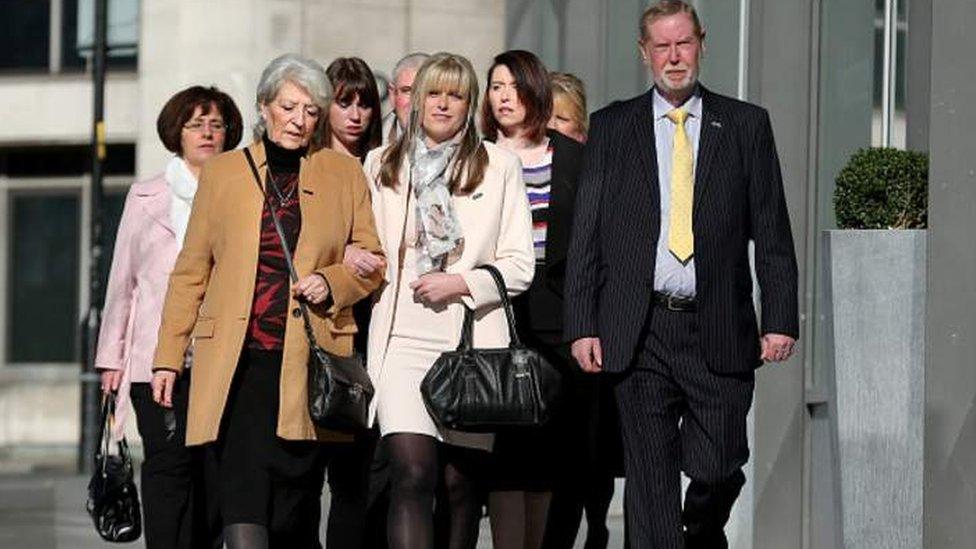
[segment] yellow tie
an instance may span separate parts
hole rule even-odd
[[[691,146],[684,125],[688,115],[685,110],[679,108],[669,112],[667,116],[676,126],[674,131],[671,170],[669,233],[668,248],[681,263],[687,263],[694,253],[694,242],[692,226],[693,186],[693,162]]]

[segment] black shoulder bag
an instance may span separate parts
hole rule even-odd
[[[492,264],[479,267],[489,272],[497,285],[507,319],[510,341],[507,348],[479,349],[473,347],[474,312],[466,306],[460,342],[456,350],[441,354],[426,375],[421,384],[421,393],[428,410],[438,423],[449,429],[470,432],[492,432],[541,426],[549,420],[556,405],[561,383],[560,374],[541,354],[523,345],[516,332],[512,306],[503,280],[498,270]]]
[[[318,427],[355,434],[367,428],[369,404],[375,392],[361,358],[356,352],[346,358],[326,351],[317,344],[311,325],[308,309],[303,300],[298,301],[309,346],[308,371],[308,408],[311,419]],[[298,282],[298,277],[288,245],[274,206],[261,183],[260,175],[249,149],[243,150],[258,185],[264,196],[280,240],[292,282]],[[269,176],[268,185],[282,198],[279,190]]]
[[[125,437],[118,442],[118,455],[110,455],[111,424],[115,413],[115,394],[103,397],[101,442],[96,452],[94,462],[95,470],[89,482],[86,509],[93,521],[96,530],[103,540],[111,542],[130,542],[138,539],[141,534],[141,525],[140,504],[137,489],[133,479],[133,465]]]

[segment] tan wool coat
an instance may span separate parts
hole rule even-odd
[[[184,243],[172,272],[163,310],[153,368],[182,372],[184,353],[192,337],[194,344],[193,376],[188,412],[187,445],[201,444],[216,440],[228,394],[245,338],[255,288],[263,198],[242,151],[231,151],[214,158],[203,168]],[[350,306],[375,290],[382,280],[382,272],[368,278],[360,278],[342,264],[344,249],[350,243],[377,254],[382,254],[371,210],[370,195],[359,161],[325,148],[302,159],[299,175],[299,193],[302,224],[294,255],[295,266],[300,278],[314,272],[326,277],[332,296],[331,306],[310,306],[311,320],[317,342],[328,351],[345,356],[352,352],[353,335],[357,330]],[[308,344],[293,296],[289,301],[284,341],[277,436],[289,440],[335,439],[337,434],[315,429],[307,410],[307,370]],[[249,147],[263,177],[266,155],[260,140]]]

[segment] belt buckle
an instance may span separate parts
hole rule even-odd
[[[674,295],[667,294],[666,297],[666,303],[665,303],[667,310],[674,312],[681,312],[684,310],[674,304],[676,300]]]

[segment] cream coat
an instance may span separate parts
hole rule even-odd
[[[460,302],[449,304],[445,312],[453,317],[454,337],[459,338],[463,321],[464,303],[477,311],[473,341],[477,347],[499,347],[508,345],[509,337],[504,312],[500,306],[500,297],[490,274],[475,267],[488,263],[498,268],[504,279],[510,295],[517,295],[528,288],[533,278],[535,266],[531,215],[520,162],[517,156],[486,141],[489,162],[483,182],[475,191],[463,196],[454,195],[453,202],[464,236],[464,247],[460,258],[448,267],[447,272],[462,275],[471,293]],[[400,183],[397,188],[380,186],[378,176],[385,147],[372,151],[367,157],[364,166],[372,195],[372,204],[378,234],[387,258],[386,282],[381,289],[374,305],[368,340],[368,371],[376,386],[382,374],[393,323],[400,268],[399,253],[407,211],[407,193],[410,169],[406,162],[400,171]],[[384,396],[377,394],[371,406],[370,423],[375,419],[376,401]]]

